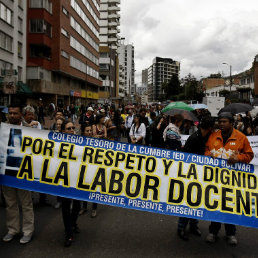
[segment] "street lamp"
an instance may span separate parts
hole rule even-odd
[[[225,62],[221,63],[227,65],[228,65],[230,69],[230,96],[231,98],[231,94],[232,80],[232,65]]]

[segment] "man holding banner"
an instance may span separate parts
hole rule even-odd
[[[200,122],[198,131],[191,135],[187,140],[183,149],[184,152],[196,154],[200,155],[204,155],[205,153],[205,145],[214,127],[214,120],[209,116],[205,116]],[[190,240],[186,233],[186,229],[189,222],[190,225],[190,230],[194,235],[201,236],[201,232],[198,227],[198,220],[196,219],[192,219],[185,217],[179,217],[178,226],[178,236],[182,239],[186,241]]]
[[[30,242],[34,229],[34,216],[33,205],[32,201],[31,192],[26,190],[3,186],[3,192],[6,202],[6,221],[8,232],[3,238],[3,242],[10,242],[20,231],[20,217],[18,203],[18,197],[20,201],[22,208],[22,212],[23,224],[22,226],[23,236],[20,240],[20,243],[23,244]],[[20,105],[14,105],[9,107],[8,112],[8,119],[10,124],[21,126],[29,126],[24,122],[22,120],[22,111]],[[9,147],[8,151],[14,153],[16,145],[21,144],[21,139],[17,131],[11,131],[13,135],[10,138]],[[10,155],[7,162],[10,163],[10,167],[13,167],[13,162],[15,162]],[[15,173],[13,169],[9,169],[7,173]]]
[[[233,128],[234,119],[231,113],[227,112],[224,112],[219,115],[219,124],[220,130],[212,133],[206,145],[205,156],[211,156],[215,158],[220,158],[227,159],[229,165],[234,164],[239,162],[244,163],[250,163],[254,156],[252,149],[248,140],[246,136],[239,131]],[[221,223],[215,222],[211,222],[209,229],[209,233],[206,239],[206,241],[212,243],[216,241],[217,235],[221,227]],[[229,244],[233,245],[237,245],[237,240],[235,236],[236,232],[236,226],[231,224],[225,224],[225,228],[227,239]]]

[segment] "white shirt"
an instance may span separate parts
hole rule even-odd
[[[134,123],[131,127],[129,135],[132,136],[133,136],[137,139],[139,139],[142,135],[143,139],[145,139],[146,133],[146,127],[144,123],[141,123],[141,124],[138,129],[137,131],[136,129]]]

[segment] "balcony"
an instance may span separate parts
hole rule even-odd
[[[110,58],[100,58],[99,61],[100,64],[110,64],[111,62]]]
[[[108,0],[108,3],[115,3],[120,4],[120,0]]]
[[[117,27],[118,25],[118,23],[113,21],[109,23],[108,22],[108,27]]]
[[[120,11],[120,7],[116,6],[110,6],[109,8],[108,6],[108,11]]]
[[[114,29],[110,30],[108,30],[108,34],[110,35],[119,33],[118,32],[118,31]]]
[[[117,42],[117,38],[115,37],[110,37],[112,38],[108,38],[108,42],[113,43],[113,42]]]
[[[113,14],[109,14],[107,18],[110,19],[116,19],[120,16],[118,14],[112,13]]]

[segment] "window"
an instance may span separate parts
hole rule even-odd
[[[18,6],[21,8],[23,8],[23,1],[22,0],[18,0]]]
[[[33,19],[34,20],[30,20],[30,32],[33,33],[43,33],[49,36],[50,38],[52,35],[52,26],[47,22],[43,20],[39,20]]]
[[[52,14],[52,2],[51,2],[48,0],[30,0],[30,8],[42,8],[46,10],[50,13]]]
[[[0,4],[0,18],[9,24],[12,25],[13,15],[12,11],[4,5],[1,2]]]
[[[99,64],[99,59],[94,55],[83,45],[73,37],[71,35],[70,40],[70,46],[77,50],[77,51],[90,60],[97,65]]]
[[[18,18],[18,31],[21,32],[23,31],[23,21],[19,16]]]
[[[80,34],[98,53],[99,49],[99,46],[89,35],[79,23],[71,16],[71,18],[70,23],[72,28],[76,30],[76,32]]]
[[[40,58],[45,58],[49,60],[51,59],[51,48],[47,46],[43,45],[37,45],[31,44],[30,47],[30,55],[31,57]]]
[[[22,43],[20,42],[18,42],[18,57],[22,57]]]
[[[69,59],[69,54],[63,50],[61,50],[61,56],[65,57],[65,58]]]
[[[18,65],[18,81],[22,81],[22,67],[19,67]]]
[[[61,33],[65,36],[69,38],[69,34],[65,29],[61,28]]]
[[[67,16],[69,16],[69,12],[63,7],[62,8],[63,13]]]
[[[13,43],[13,39],[8,35],[2,32],[0,32],[0,47],[6,50],[11,51],[12,51],[13,47],[12,48]]]

